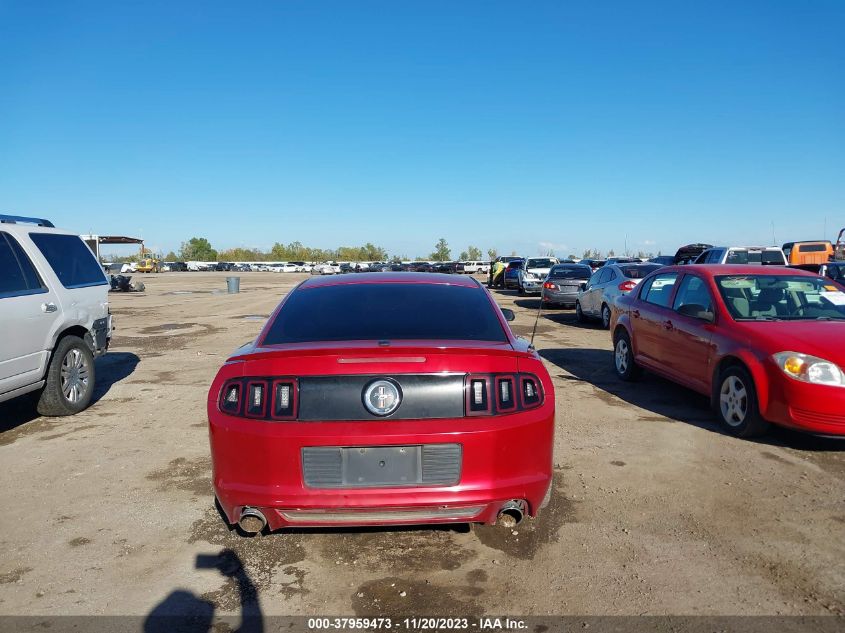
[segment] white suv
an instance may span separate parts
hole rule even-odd
[[[78,235],[57,229],[48,220],[0,215],[0,333],[0,402],[40,389],[37,410],[42,415],[72,415],[86,408],[93,394],[95,379],[94,358],[106,352],[111,338],[112,326],[108,297],[109,283],[94,255]]]
[[[721,247],[712,247],[702,252],[693,263],[698,264],[730,264],[782,265],[786,267],[788,263],[781,247],[723,246]]]

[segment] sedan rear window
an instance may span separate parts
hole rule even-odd
[[[64,287],[69,289],[108,284],[103,271],[90,249],[78,236],[48,233],[30,233],[30,237],[35,244],[42,253]]]
[[[557,266],[552,268],[549,274],[549,278],[558,279],[589,279],[593,271],[587,266]]]
[[[263,344],[270,345],[322,341],[369,340],[475,340],[507,342],[508,338],[486,293],[481,288],[436,284],[386,283],[373,284],[354,283],[293,290],[271,325]]]

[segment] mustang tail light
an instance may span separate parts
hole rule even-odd
[[[631,280],[627,280],[619,284],[618,287],[619,290],[625,292],[630,292],[636,287],[637,283]]]
[[[465,381],[466,415],[471,416],[502,414],[539,407],[544,399],[541,381],[534,374],[520,374],[512,375],[502,374],[484,375],[470,374]]]
[[[257,419],[280,420],[290,420],[295,419],[297,414],[298,386],[297,380],[292,378],[245,378],[228,380],[221,390],[219,405],[221,411],[231,415]]]

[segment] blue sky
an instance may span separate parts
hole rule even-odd
[[[139,235],[164,251],[195,235],[208,237],[217,248],[295,241],[326,248],[372,241],[406,257],[427,254],[442,235],[457,253],[470,245],[530,255],[550,247],[562,256],[591,247],[671,252],[683,242],[768,243],[788,240],[821,238],[827,217],[827,238],[845,224],[845,2],[741,2],[478,1],[66,2],[0,1],[0,211],[46,216],[78,232]]]

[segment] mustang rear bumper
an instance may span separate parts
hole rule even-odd
[[[535,516],[551,486],[554,418],[554,405],[550,402],[537,409],[501,416],[409,421],[343,422],[266,422],[233,417],[211,410],[209,416],[214,491],[229,522],[236,524],[244,507],[257,508],[263,513],[271,530],[288,526],[387,525],[470,522],[493,523],[505,502],[524,499],[529,514]],[[303,472],[303,449],[318,447],[410,447],[458,443],[461,448],[460,475],[455,485],[384,485],[365,487],[339,484],[334,487],[313,487],[306,484]]]

